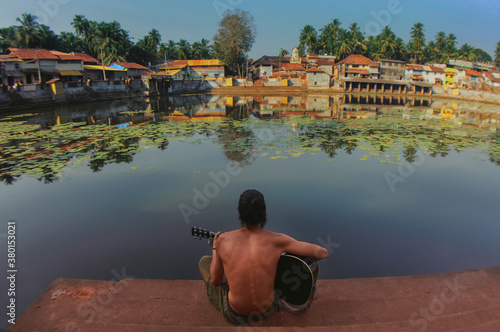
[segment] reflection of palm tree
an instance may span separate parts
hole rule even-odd
[[[405,160],[409,163],[413,163],[416,159],[416,155],[417,151],[413,146],[408,146],[404,148],[403,152]]]
[[[218,137],[218,141],[224,149],[224,154],[228,160],[238,163],[240,167],[251,165],[256,157],[253,147],[255,143],[254,133],[250,130],[242,128],[236,127],[231,123],[220,126],[216,133]]]

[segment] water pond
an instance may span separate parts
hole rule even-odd
[[[8,220],[16,220],[17,229],[18,309],[22,311],[57,277],[110,280],[124,274],[138,278],[198,279],[197,259],[211,251],[205,243],[191,238],[190,227],[195,226],[224,231],[240,227],[236,209],[239,196],[245,189],[254,188],[263,192],[267,202],[269,230],[286,233],[298,239],[324,245],[332,256],[321,264],[321,278],[353,278],[435,273],[500,265],[500,223],[498,203],[500,188],[500,107],[492,105],[426,99],[343,95],[257,96],[236,97],[193,95],[151,100],[126,100],[40,109],[1,115],[0,121],[0,208],[2,219],[2,253],[7,251],[5,237]]]

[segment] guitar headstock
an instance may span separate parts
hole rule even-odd
[[[208,230],[196,227],[192,227],[192,235],[193,237],[201,240],[202,239],[212,239],[214,238],[216,233],[209,231]]]

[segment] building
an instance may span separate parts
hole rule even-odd
[[[351,54],[346,58],[335,64],[334,74],[334,78],[340,80],[347,78],[377,79],[379,78],[379,72],[380,64],[373,61],[362,55],[356,54]]]
[[[330,87],[331,75],[327,73],[323,70],[319,68],[310,68],[306,70],[307,80],[307,86],[310,87],[323,87],[328,88]]]
[[[59,79],[64,82],[82,81],[86,63],[99,64],[98,61],[84,53],[67,53],[42,49],[29,49],[9,48],[9,54],[0,56],[0,61],[2,69],[0,69],[2,80],[6,84],[11,85],[18,81],[25,85],[41,82],[43,83],[55,79]]]
[[[433,85],[442,86],[445,79],[445,71],[443,68],[439,67],[431,66],[427,65],[422,67],[424,68],[424,69],[422,73],[424,81],[425,82],[433,84]]]
[[[453,68],[445,68],[445,78],[444,82],[443,87],[448,88],[448,87],[452,88],[456,88],[456,83],[455,78],[457,74],[457,69]]]
[[[500,73],[496,72],[484,72],[483,75],[483,82],[488,85],[494,87],[500,87]]]
[[[467,82],[469,83],[468,86],[470,88],[477,88],[482,82],[482,73],[479,72],[475,70],[468,70],[464,73],[466,73]]]
[[[0,84],[7,86],[13,86],[17,82],[25,82],[25,76],[22,70],[22,60],[18,59],[17,57],[13,57],[9,55],[0,55]]]
[[[307,55],[306,57],[308,65],[308,67],[316,67],[323,70],[326,74],[333,75],[333,70],[335,63],[336,56],[321,55],[317,55],[313,54],[311,55]]]
[[[380,65],[379,76],[380,79],[389,80],[403,80],[405,76],[405,67],[406,63],[402,61],[389,59],[375,60]]]
[[[222,61],[215,59],[208,60],[175,60],[160,66],[160,72],[162,69],[164,74],[170,75],[174,80],[189,79],[200,79],[209,80],[224,79],[225,75],[225,65]]]
[[[142,75],[147,75],[148,68],[144,66],[140,65],[136,63],[126,62],[115,62],[110,65],[107,67],[112,68],[124,70],[127,72],[127,78],[130,79],[141,79]]]
[[[57,65],[60,58],[56,55],[45,49],[30,49],[8,48],[9,52],[8,56],[12,59],[20,60],[20,72],[12,73],[17,77],[22,77],[21,83],[25,84],[37,83],[38,81],[45,82],[59,77],[59,73],[57,69]],[[7,76],[7,80],[9,80],[9,76]]]
[[[114,80],[123,80],[127,79],[127,70],[125,69],[114,68],[106,67],[102,65],[84,65],[84,81],[92,80],[90,81]]]

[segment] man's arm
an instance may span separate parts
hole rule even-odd
[[[321,246],[305,242],[298,241],[289,236],[280,233],[280,240],[279,242],[283,252],[287,252],[293,254],[309,257],[313,257],[319,260],[328,258],[329,254],[327,250]]]
[[[224,272],[223,264],[221,260],[217,251],[220,245],[220,242],[218,238],[220,234],[220,232],[215,235],[212,246],[213,247],[212,254],[212,260],[210,268],[211,283],[215,286],[219,286],[221,283],[223,278]]]

